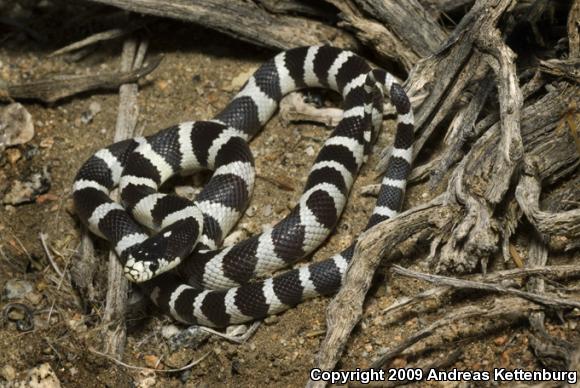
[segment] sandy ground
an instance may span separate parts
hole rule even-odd
[[[253,386],[267,384],[277,386],[304,385],[324,334],[327,299],[318,298],[268,320],[248,342],[239,345],[214,337],[196,349],[170,350],[159,330],[172,321],[152,308],[146,318],[131,326],[123,361],[134,366],[148,366],[160,359],[162,368],[178,368],[209,352],[205,360],[185,373],[159,374],[120,367],[88,350],[100,345],[100,324],[105,290],[99,289],[102,297],[97,305],[83,307],[67,276],[63,280],[49,264],[38,233],[44,233],[57,265],[67,273],[79,243],[80,229],[72,210],[70,194],[73,176],[83,161],[99,148],[111,143],[115,125],[118,96],[113,92],[83,94],[52,105],[26,102],[25,106],[34,118],[36,133],[32,141],[17,148],[21,155],[15,162],[0,157],[0,193],[6,192],[15,179],[23,179],[47,167],[52,183],[47,195],[31,204],[0,207],[0,289],[9,279],[24,280],[34,287],[22,301],[34,311],[35,328],[28,332],[19,332],[9,319],[0,328],[0,385],[25,378],[30,368],[48,362],[63,386],[77,387],[188,386]],[[236,92],[236,76],[248,73],[273,54],[241,43],[213,32],[173,22],[156,21],[149,24],[150,54],[162,53],[165,57],[159,68],[140,82],[139,107],[139,126],[147,134],[181,121],[212,118]],[[250,235],[287,215],[299,196],[309,168],[328,132],[325,128],[308,124],[283,124],[276,115],[251,144],[256,160],[258,174],[269,179],[257,179],[249,216],[245,215],[236,228]],[[83,60],[73,63],[62,57],[47,58],[46,53],[94,32],[89,25],[81,28],[75,22],[59,23],[61,15],[37,8],[39,22],[33,28],[48,40],[39,42],[28,34],[11,29],[0,45],[0,82],[15,83],[61,74],[85,74],[116,69],[119,65],[120,41],[108,42],[98,46]],[[344,369],[368,367],[381,352],[454,309],[475,300],[493,305],[494,296],[457,294],[440,304],[427,302],[417,311],[410,310],[388,324],[383,310],[393,302],[428,288],[426,284],[399,277],[390,277],[387,270],[381,271],[365,306],[365,317],[349,341],[340,366]],[[463,356],[452,367],[463,369],[488,369],[495,367],[535,369],[539,367],[528,345],[528,324],[507,325],[500,321],[492,331],[480,332],[476,321],[470,337],[457,342],[453,326],[445,330],[444,342],[423,356],[397,357],[390,367],[425,366],[428,359],[441,357],[457,347],[464,348]],[[375,182],[373,167],[377,161],[376,151],[361,172],[337,230],[312,259],[319,260],[347,246],[365,224],[375,199],[359,195],[362,187]],[[574,322],[561,323],[557,319],[547,321],[551,335],[578,341],[579,336]],[[419,184],[409,188],[406,208],[423,202],[435,196]],[[377,150],[389,143],[392,136],[393,120],[385,121]],[[92,103],[100,104],[101,110],[88,124],[80,119]],[[402,265],[413,266],[428,254],[425,250],[402,261]],[[268,180],[279,180],[288,184],[293,190],[283,190]],[[107,244],[98,243],[98,254],[103,257],[103,273]],[[68,17],[83,8],[69,7]]]

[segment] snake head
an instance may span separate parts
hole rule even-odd
[[[138,283],[147,281],[173,268],[182,261],[180,256],[172,256],[168,257],[168,253],[167,240],[160,236],[153,236],[131,250],[127,253],[126,260],[124,267],[124,274],[130,281]]]

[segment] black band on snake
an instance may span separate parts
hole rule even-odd
[[[82,166],[74,182],[74,203],[79,216],[92,232],[110,241],[124,266],[126,277],[140,283],[159,307],[179,321],[217,327],[259,319],[294,306],[308,298],[337,292],[353,252],[354,245],[328,259],[294,269],[274,277],[266,277],[274,271],[288,266],[310,254],[326,239],[336,225],[345,205],[352,183],[369,152],[381,124],[383,96],[389,97],[397,112],[397,126],[394,144],[375,207],[366,229],[395,215],[402,206],[407,178],[411,168],[414,125],[410,103],[402,87],[384,70],[371,68],[365,60],[351,52],[327,46],[315,46],[292,49],[279,54],[259,68],[224,110],[212,120],[182,123],[149,136],[119,142],[98,151]],[[255,175],[253,158],[247,143],[274,114],[282,97],[293,90],[321,86],[342,94],[344,116],[322,147],[311,170],[302,196],[290,214],[271,229],[232,246],[219,249],[223,240],[242,215],[251,197]],[[197,171],[203,169],[214,170],[213,176],[193,202],[177,196],[158,192],[159,187],[172,176]],[[112,201],[108,194],[117,185],[120,189],[122,205]]]

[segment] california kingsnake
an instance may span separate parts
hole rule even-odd
[[[392,151],[374,210],[366,229],[393,216],[400,210],[412,159],[413,117],[409,101],[404,91],[391,75],[380,69],[372,70],[365,60],[351,52],[327,46],[315,46],[292,49],[279,54],[259,68],[224,110],[211,121],[181,123],[144,138],[136,138],[116,143],[97,152],[81,167],[74,184],[74,200],[77,213],[90,230],[113,244],[129,279],[140,283],[159,307],[179,321],[219,327],[261,318],[289,308],[308,298],[333,293],[338,289],[354,250],[354,245],[329,259],[294,269],[277,276],[255,281],[308,255],[326,239],[335,226],[346,202],[351,185],[368,153],[381,122],[383,92],[389,96],[397,112],[397,130]],[[255,176],[253,158],[247,143],[273,115],[282,97],[292,91],[307,87],[324,87],[339,92],[343,98],[344,117],[324,144],[312,168],[299,203],[288,216],[271,229],[231,247],[217,249],[244,211],[250,199]],[[211,169],[215,173],[193,203],[174,195],[158,193],[159,186],[173,175],[193,172],[202,169]],[[123,206],[112,201],[108,192],[119,185]],[[148,228],[160,232],[150,237],[135,219]],[[176,270],[165,272],[181,263]]]

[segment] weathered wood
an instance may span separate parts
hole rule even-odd
[[[426,9],[432,8],[437,10],[441,12],[448,12],[456,10],[462,8],[467,8],[473,4],[474,0],[420,0],[420,1]]]
[[[428,124],[431,129],[440,123],[436,120],[431,119],[436,113],[440,119],[446,116],[440,107],[446,100],[446,96],[470,60],[475,60],[479,58],[471,59],[476,40],[483,30],[495,25],[500,17],[507,11],[512,4],[510,0],[503,0],[494,2],[484,1],[475,2],[474,6],[463,18],[456,28],[435,54],[420,61],[413,69],[409,75],[406,88],[411,97],[428,91],[428,96],[416,110],[415,119],[417,130],[421,135]],[[476,68],[472,63],[469,68]],[[453,105],[447,104],[448,109]]]
[[[544,61],[540,59],[540,70],[546,73],[560,77],[566,77],[572,81],[580,83],[580,57],[576,57],[565,60],[553,59]]]
[[[454,271],[458,272],[471,271],[481,262],[484,269],[487,259],[497,251],[503,230],[515,221],[505,214],[501,219],[496,219],[490,211],[491,204],[487,202],[486,196],[490,185],[497,181],[490,180],[493,175],[492,166],[496,161],[502,128],[499,122],[484,132],[453,172],[447,188],[448,200],[462,205],[465,209],[464,217],[455,227],[450,240],[442,243],[441,255],[432,263],[437,271]],[[569,133],[557,134],[557,123],[567,110],[570,96],[579,91],[577,86],[563,86],[525,107],[521,116],[521,135],[525,151],[537,161],[538,172],[539,176],[553,182],[570,175],[579,163],[579,158]]]
[[[462,150],[466,143],[472,139],[476,139],[478,134],[474,132],[476,120],[483,108],[491,91],[494,86],[491,77],[486,77],[479,85],[470,101],[465,107],[460,109],[451,124],[444,141],[448,144],[442,155],[429,164],[425,170],[429,172],[429,185],[431,189],[435,189],[451,166],[462,158],[464,154]]]
[[[152,60],[146,66],[131,70],[125,71],[101,74],[85,76],[63,76],[57,79],[36,81],[23,84],[7,86],[7,95],[13,99],[30,99],[39,100],[47,103],[51,103],[59,100],[79,93],[93,90],[110,89],[114,89],[125,83],[134,82],[153,71],[161,61],[163,57],[157,57]]]
[[[126,325],[125,318],[127,311],[127,298],[129,286],[123,270],[123,266],[114,252],[110,252],[108,260],[108,278],[106,302],[103,320],[104,349],[105,353],[120,356],[123,352],[126,340]],[[138,87],[137,83],[129,83],[121,86],[119,92],[119,105],[114,138],[116,142],[133,137],[139,112],[137,103]],[[138,46],[134,39],[128,39],[123,46],[123,52],[121,60],[122,71],[128,71],[133,68],[138,68],[142,65],[147,47],[147,43],[142,43]],[[117,192],[115,200],[119,200]]]
[[[331,43],[337,47],[356,48],[357,43],[349,33],[315,20],[289,15],[273,15],[253,2],[237,0],[90,0],[97,2],[114,6],[134,12],[176,19],[191,22],[213,29],[242,40],[261,46],[278,49],[287,49],[298,46],[319,44],[323,42]]]
[[[334,16],[334,12],[329,7],[325,9],[322,2],[318,2],[295,0],[257,0],[257,2],[263,6],[268,12],[275,14],[284,14],[305,15],[320,18],[331,18]]]
[[[455,221],[445,225],[448,229],[426,234],[435,240],[431,251],[439,253],[430,255],[430,263],[436,271],[449,271],[462,272],[471,271],[480,264],[485,270],[487,261],[504,245],[517,224],[518,212],[510,191],[512,179],[516,178],[524,151],[533,153],[550,144],[551,132],[555,127],[554,122],[562,116],[573,87],[549,94],[544,101],[528,103],[522,115],[523,96],[516,70],[514,53],[504,42],[496,25],[500,17],[515,4],[509,0],[478,1],[437,53],[418,64],[411,73],[408,85],[409,94],[414,96],[429,88],[430,94],[416,112],[418,131],[435,129],[433,122],[441,122],[446,116],[445,112],[452,112],[470,81],[484,78],[485,68],[481,66],[482,60],[493,72],[498,91],[499,115],[488,120],[485,127],[478,128],[474,121],[485,100],[478,102],[469,124],[476,127],[472,134],[477,140],[453,172],[442,202],[439,196],[435,201],[445,210],[455,209],[448,216]],[[329,307],[327,315],[328,331],[317,360],[317,368],[333,369],[352,329],[361,316],[362,302],[375,269],[384,252],[392,249],[393,238],[386,229],[381,231],[381,242],[372,250],[361,251],[362,242],[368,234],[361,236],[352,262],[346,274],[343,287]],[[561,177],[569,175],[577,157],[570,158],[568,150],[574,151],[574,145],[569,143],[565,151],[544,153],[544,170],[562,171]],[[507,200],[508,204],[505,219],[497,220],[493,210]],[[542,104],[556,113],[552,116],[547,114],[535,104]],[[535,79],[527,92],[538,90]],[[423,139],[417,142],[419,153],[425,143]],[[488,84],[486,94],[492,93]],[[310,382],[309,386],[323,385]]]
[[[515,322],[535,311],[540,311],[540,307],[529,302],[524,302],[515,298],[507,298],[509,299],[498,300],[492,308],[477,306],[467,306],[457,309],[431,324],[415,333],[396,346],[391,348],[382,354],[373,363],[371,367],[376,368],[380,368],[395,357],[419,341],[435,334],[454,323],[461,323],[459,328],[453,326],[455,332],[469,331],[474,324],[468,320],[476,319],[480,321],[482,320],[489,323],[486,325],[492,325],[499,319],[504,319],[508,318],[510,321]]]
[[[443,29],[422,6],[419,1],[415,0],[398,1],[396,0],[352,0],[362,11],[362,12],[379,21],[389,29],[407,45],[409,49],[413,51],[421,57],[426,57],[438,50],[447,37],[447,33]]]
[[[86,227],[82,225],[81,230],[80,246],[73,257],[70,270],[71,276],[71,282],[79,293],[83,310],[88,310],[88,307],[100,300],[103,300],[99,296],[97,290],[94,285],[95,278],[97,273],[100,260],[96,257],[95,253],[94,244]]]
[[[341,0],[326,0],[334,5],[341,11],[340,16],[343,21],[340,25],[353,30],[357,38],[377,54],[382,61],[401,63],[406,70],[410,70],[420,59],[433,53],[446,38],[447,33],[416,0],[403,2],[391,1],[361,0],[353,0],[352,3]]]
[[[569,57],[571,59],[580,57],[580,0],[574,0],[568,18],[567,28],[568,30]]]
[[[580,209],[576,209],[560,212],[550,212],[541,210],[539,206],[539,199],[541,191],[541,187],[540,182],[537,178],[535,168],[527,164],[516,190],[516,196],[518,203],[529,221],[535,226],[538,231],[549,236],[556,236],[561,239],[565,239],[565,244],[566,249],[572,249],[580,247]]]
[[[84,48],[91,45],[104,41],[115,39],[123,36],[135,30],[138,26],[131,26],[123,28],[115,28],[100,32],[87,37],[79,41],[69,44],[66,46],[54,51],[47,56],[51,57],[65,54],[66,53]]]
[[[414,271],[395,265],[393,267],[394,273],[405,276],[426,281],[438,285],[445,285],[460,289],[482,290],[515,296],[519,297],[534,303],[553,308],[580,308],[580,301],[569,298],[563,298],[556,296],[550,296],[528,292],[505,286],[498,284],[456,278],[445,276],[429,274]]]
[[[491,172],[490,183],[484,196],[488,202],[495,205],[502,201],[507,190],[512,176],[523,155],[523,148],[520,130],[520,118],[523,101],[515,64],[515,54],[503,41],[499,29],[491,27],[486,29],[477,39],[477,47],[488,54],[483,57],[496,74],[500,115],[501,135],[494,163],[489,167]]]
[[[528,278],[526,277],[548,278],[558,281],[580,277],[580,265],[562,265],[558,266],[529,267],[506,270],[490,273],[485,275],[479,274],[468,276],[468,280],[484,281],[487,283],[496,283],[500,282],[504,285],[510,284],[521,286],[521,281],[516,281],[515,278]],[[381,311],[383,318],[381,324],[385,326],[396,323],[404,313],[402,310],[408,311],[412,308],[415,313],[421,314],[420,302],[428,300],[430,301],[427,308],[432,310],[437,306],[442,306],[448,302],[455,289],[448,286],[437,286],[426,290],[411,297],[401,299]]]
[[[521,129],[525,151],[537,170],[538,177],[544,186],[553,184],[568,176],[576,170],[580,164],[580,156],[575,145],[572,133],[565,129],[559,129],[559,124],[569,111],[569,104],[576,96],[580,95],[580,86],[564,83],[559,84],[543,97],[526,106],[522,112]]]
[[[321,345],[321,349],[316,360],[316,366],[324,370],[332,370],[338,361],[351,331],[361,318],[363,301],[375,272],[386,252],[390,251],[415,234],[435,234],[444,233],[449,223],[454,217],[454,208],[443,204],[439,197],[429,203],[407,211],[395,218],[379,224],[364,233],[359,237],[355,250],[354,256],[345,275],[343,285],[327,309],[327,334]],[[312,387],[324,386],[324,383],[310,381],[307,386]]]

